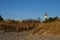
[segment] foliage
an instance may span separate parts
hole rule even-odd
[[[0,21],[3,21],[3,19],[1,15],[0,16]]]
[[[52,18],[54,17],[48,17],[50,18],[42,22],[48,23],[46,22],[52,22],[58,19],[57,15],[56,17]]]

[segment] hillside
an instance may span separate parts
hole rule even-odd
[[[0,31],[3,32],[19,32],[26,31],[30,33],[31,34],[40,34],[38,35],[45,33],[43,34],[49,33],[56,34],[60,34],[60,19],[56,20],[52,22],[45,23],[37,21],[24,21],[20,22],[18,21],[19,22],[15,21],[17,22],[9,21],[1,21],[0,24]]]
[[[60,40],[60,19],[56,19],[56,18],[55,19],[50,18],[49,20],[46,21],[42,21],[42,22],[36,20],[22,20],[22,21],[15,21],[15,20],[3,20],[3,21],[0,21],[0,40]],[[56,20],[55,20],[56,19]]]
[[[28,22],[13,22],[9,21],[11,22],[1,21],[0,24],[0,40],[60,40],[60,19],[58,20],[53,21],[55,22],[42,23],[44,22],[30,22],[32,21]]]
[[[60,19],[58,20],[57,20],[53,22],[44,23],[40,23],[34,30],[34,32],[41,35],[41,34],[45,35],[43,34],[49,34],[47,33],[51,34],[49,33],[56,35],[60,35]]]

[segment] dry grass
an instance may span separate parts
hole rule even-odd
[[[60,19],[58,20],[57,20],[53,22],[44,23],[40,22],[13,22],[15,23],[11,22],[7,22],[3,21],[5,22],[0,22],[0,27],[5,26],[6,26],[11,29],[12,27],[16,29],[14,30],[17,30],[22,29],[20,30],[26,29],[26,30],[30,32],[28,33],[32,33],[35,34],[36,33],[41,34],[47,31],[49,31],[46,33],[58,34],[60,34]],[[30,31],[29,28],[32,28]],[[0,30],[2,30],[1,27]]]
[[[60,34],[60,20],[55,20],[57,21],[46,23],[41,23],[35,28],[34,33],[42,34],[43,33],[47,31],[47,33],[51,33],[56,35],[57,33],[57,35]]]

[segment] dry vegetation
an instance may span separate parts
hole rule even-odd
[[[9,31],[7,32],[13,31],[17,32],[24,31],[32,30],[34,27],[35,29],[35,27],[39,22],[38,21],[34,22],[29,21],[25,22],[27,21],[19,22],[20,21],[16,22],[18,21],[12,22],[14,21],[7,21],[9,22],[5,21],[0,21],[0,30],[3,31],[1,30],[5,31]]]
[[[57,20],[50,22],[52,21],[46,22],[42,22],[35,20],[26,20],[28,21],[24,20],[22,22],[18,21],[13,21],[15,20],[11,21],[13,20],[9,21],[0,21],[0,32],[19,32],[26,31],[33,34],[40,34],[38,35],[45,33],[60,34],[60,19],[57,19]]]
[[[60,19],[57,20],[53,22],[43,23],[39,23],[39,25],[34,29],[34,33],[42,34],[43,33],[47,33],[45,34],[50,33],[57,35],[55,34],[60,34]]]

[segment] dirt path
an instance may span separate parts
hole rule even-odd
[[[29,34],[25,32],[19,32],[21,33],[13,32],[6,32],[4,33],[0,33],[0,40],[60,40],[60,36],[56,36],[50,35],[41,36],[33,35],[29,36]]]

